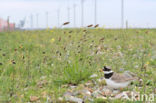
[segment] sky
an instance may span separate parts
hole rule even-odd
[[[25,28],[30,28],[31,26],[31,14],[33,18],[33,28],[37,28],[37,27],[41,28],[45,28],[47,27],[46,16],[46,12],[48,12],[48,25],[50,28],[59,26],[63,23],[67,21],[68,21],[68,9],[66,8],[70,8],[70,25],[67,27],[73,27],[74,25],[74,9],[73,5],[76,4],[76,8],[75,12],[76,16],[76,27],[80,27],[81,25],[81,0],[0,0],[0,18],[7,19],[8,15],[10,17],[10,21],[16,23],[16,25],[18,25],[20,20],[22,20],[26,17],[26,23],[24,27]],[[125,25],[127,20],[129,27],[133,27],[152,28],[156,27],[156,0],[124,0],[124,21]],[[121,26],[121,0],[97,0],[97,24],[100,24],[100,26],[108,28],[120,28]],[[90,24],[94,24],[94,0],[84,0],[84,26],[86,26]],[[37,14],[39,15],[38,18],[38,26],[37,23]],[[59,21],[58,18],[58,10],[60,11],[59,15]]]

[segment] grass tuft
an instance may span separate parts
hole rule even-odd
[[[57,84],[61,84],[59,85],[64,84],[68,84],[77,85],[81,82],[89,79],[89,78],[93,71],[94,70],[90,69],[88,65],[81,64],[77,61],[80,59],[76,59],[74,63],[72,64],[67,64],[69,65],[65,67],[63,71],[63,77],[62,77],[57,80],[55,80],[56,85]]]

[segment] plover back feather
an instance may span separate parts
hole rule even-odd
[[[111,80],[114,80],[112,81],[120,83],[124,82],[131,81],[135,80],[135,78],[127,76],[123,74],[115,73],[114,72],[111,78]]]

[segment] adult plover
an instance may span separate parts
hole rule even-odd
[[[128,75],[116,73],[112,71],[109,67],[104,66],[103,71],[104,72],[104,76],[107,86],[114,89],[124,88],[128,86],[132,81],[136,80],[136,78]]]

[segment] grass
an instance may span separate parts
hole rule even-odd
[[[89,69],[89,65],[79,64],[79,59],[78,59],[80,57],[76,57],[77,59],[74,60],[76,60],[75,63],[71,64],[67,64],[69,65],[65,68],[64,67],[63,74],[64,74],[63,78],[58,78],[60,79],[55,80],[55,83],[60,85],[65,84],[69,84],[74,85],[81,84],[79,83],[85,80],[89,80],[89,76],[92,75],[93,72],[92,71],[90,67]]]
[[[154,29],[149,30],[147,29],[110,30],[100,29],[87,29],[87,32],[84,32],[83,29],[52,29],[54,30],[32,31],[18,31],[12,32],[0,33],[0,98],[0,102],[10,102],[15,103],[26,102],[30,101],[30,96],[38,96],[41,102],[46,102],[49,98],[54,101],[65,92],[67,88],[62,88],[61,89],[62,85],[69,84],[77,85],[81,83],[86,82],[91,74],[96,73],[105,65],[111,66],[114,71],[121,72],[119,68],[124,68],[124,71],[128,70],[136,73],[139,77],[143,79],[143,84],[137,84],[142,85],[143,89],[137,91],[149,94],[155,89],[156,85],[155,68],[156,70],[156,30]],[[37,85],[42,84],[42,88]],[[46,81],[46,84],[41,82]]]

